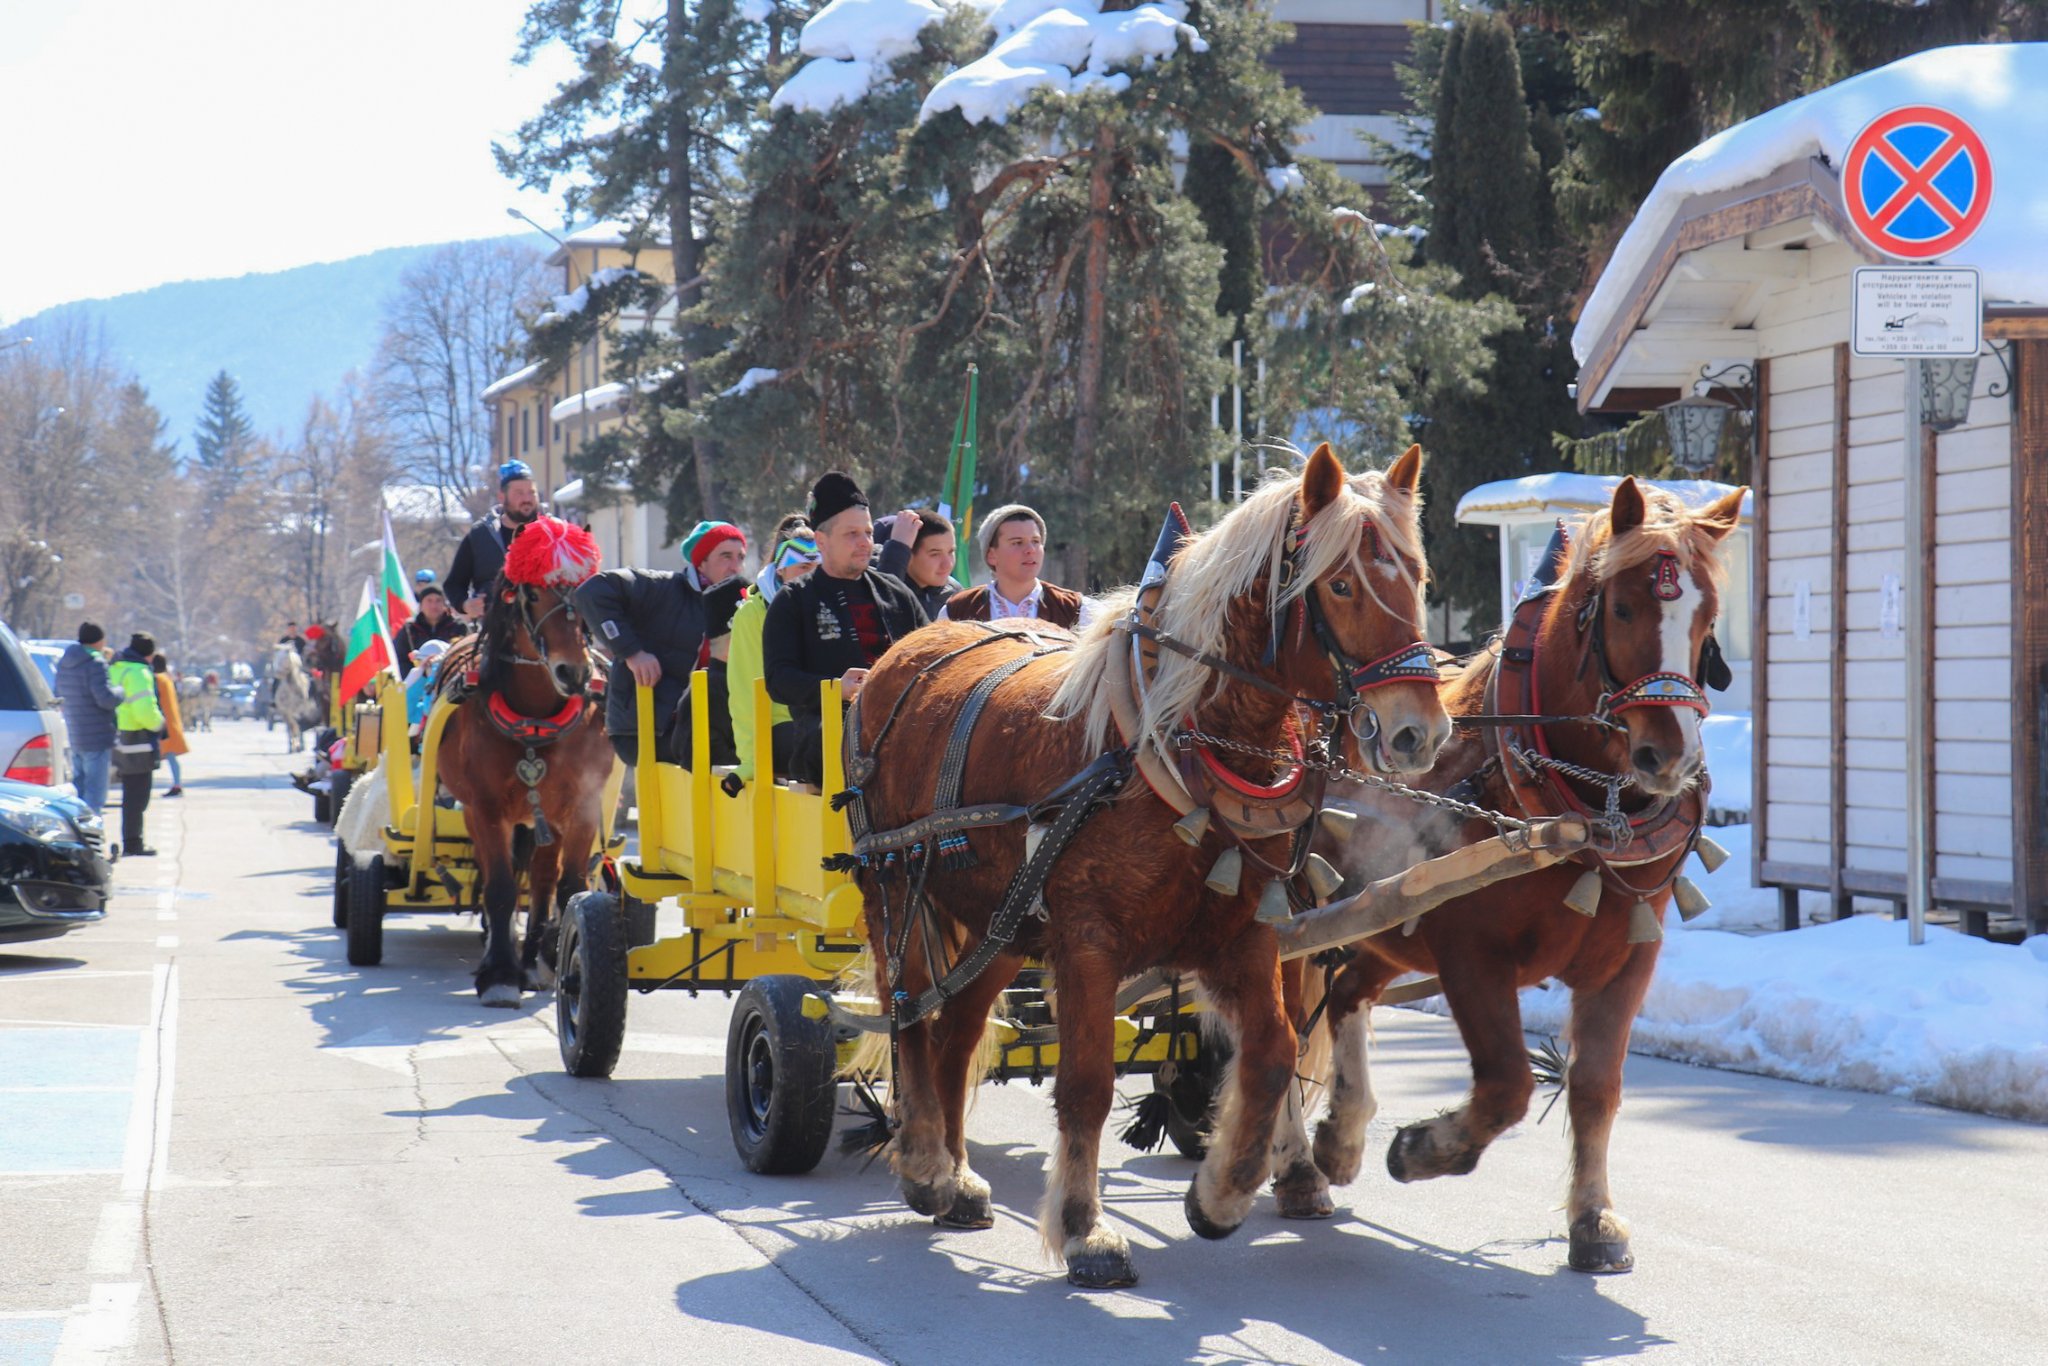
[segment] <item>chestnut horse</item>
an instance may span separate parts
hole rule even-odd
[[[1390,1174],[1404,1182],[1472,1172],[1489,1143],[1525,1115],[1534,1087],[1516,991],[1554,977],[1572,990],[1566,1094],[1573,1147],[1568,1262],[1581,1271],[1624,1271],[1632,1265],[1627,1223],[1612,1209],[1606,1155],[1630,1033],[1657,961],[1663,915],[1682,861],[1694,847],[1705,802],[1700,722],[1707,705],[1698,681],[1720,666],[1710,641],[1724,571],[1721,542],[1737,526],[1744,489],[1693,513],[1671,494],[1624,481],[1570,542],[1560,579],[1517,610],[1525,624],[1442,687],[1453,717],[1545,714],[1549,721],[1508,727],[1462,726],[1421,786],[1519,816],[1606,811],[1608,786],[1558,768],[1556,760],[1614,780],[1630,825],[1614,831],[1607,853],[1512,879],[1433,910],[1412,935],[1385,934],[1360,943],[1330,981],[1323,1008],[1331,1038],[1328,1110],[1313,1140],[1314,1163],[1331,1182],[1348,1185],[1359,1173],[1367,1124],[1375,1110],[1366,1060],[1366,1011],[1404,970],[1436,974],[1470,1056],[1474,1087],[1462,1107],[1399,1131],[1386,1157]],[[1330,852],[1348,874],[1372,877],[1496,832],[1484,822],[1422,821],[1413,803],[1361,791],[1344,799],[1363,813],[1350,847]],[[1324,972],[1308,969],[1307,1004],[1323,996]],[[1301,969],[1290,963],[1290,996]],[[1413,844],[1385,836],[1409,830]]]
[[[477,995],[486,1006],[515,1007],[523,990],[546,986],[542,945],[553,946],[554,910],[588,885],[604,791],[616,756],[603,730],[603,697],[591,688],[594,672],[571,593],[599,567],[599,549],[587,532],[545,515],[519,531],[490,595],[480,634],[457,643],[444,658],[437,685],[440,695],[460,704],[441,734],[438,753],[440,783],[459,800],[482,878],[485,948],[475,973]],[[528,920],[522,948],[514,952],[512,926],[522,860],[528,880]]]
[[[891,832],[931,814],[948,744],[979,683],[993,681],[965,747],[960,806],[1036,804],[1102,757],[1127,766],[1137,745],[1173,761],[1186,741],[1248,785],[1273,784],[1300,703],[1352,721],[1349,758],[1392,774],[1424,770],[1450,731],[1433,683],[1388,675],[1384,662],[1419,650],[1424,576],[1414,495],[1421,454],[1413,449],[1387,472],[1350,476],[1325,445],[1298,478],[1275,477],[1174,555],[1148,620],[1188,654],[1162,650],[1130,735],[1114,714],[1127,704],[1137,591],[1119,593],[1075,645],[1028,622],[992,641],[983,625],[938,623],[897,643],[864,682],[851,727],[862,824]],[[1042,906],[938,1012],[901,1026],[895,1074],[895,1166],[906,1202],[950,1228],[990,1225],[989,1185],[970,1169],[963,1126],[971,1063],[992,1003],[1030,957],[1050,964],[1062,1050],[1053,1088],[1060,1132],[1038,1221],[1049,1253],[1066,1261],[1070,1282],[1092,1288],[1136,1281],[1126,1239],[1101,1219],[1097,1151],[1116,1085],[1114,1006],[1121,979],[1158,966],[1195,975],[1236,1047],[1216,1134],[1184,1204],[1191,1227],[1205,1238],[1224,1238],[1244,1220],[1266,1174],[1273,1119],[1294,1078],[1296,1034],[1281,1005],[1276,935],[1255,917],[1263,876],[1220,892],[1208,881],[1221,856],[1239,857],[1220,828],[1207,828],[1193,848],[1175,833],[1177,810],[1153,788],[1149,771],[1082,823],[1042,886]],[[969,855],[930,869],[920,914],[891,867],[864,867],[859,875],[881,1002],[917,1001],[949,971],[945,959],[981,949],[1006,888],[1046,830],[1019,822],[968,831]],[[1244,864],[1287,865],[1292,840],[1287,834],[1242,842]],[[1211,745],[1213,739],[1251,746],[1254,754]]]

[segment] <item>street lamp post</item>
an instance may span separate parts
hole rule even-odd
[[[541,233],[566,251],[568,246],[562,239],[521,210],[515,207],[507,207],[506,212],[508,217],[525,223]]]

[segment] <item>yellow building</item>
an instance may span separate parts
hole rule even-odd
[[[592,439],[619,426],[630,386],[608,379],[611,331],[673,326],[674,300],[671,292],[654,310],[622,312],[608,331],[585,342],[557,373],[544,379],[537,363],[497,379],[481,396],[491,413],[495,460],[524,459],[531,467],[550,510],[588,525],[600,543],[607,566],[680,568],[681,555],[667,540],[665,510],[659,506],[591,498],[582,479],[570,476],[569,458]],[[560,271],[561,292],[541,322],[583,306],[591,287],[608,283],[617,271],[635,269],[666,284],[673,281],[672,258],[664,242],[652,242],[635,251],[628,248],[626,224],[600,223],[562,238],[546,265]]]

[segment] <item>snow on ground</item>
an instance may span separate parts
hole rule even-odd
[[[2040,249],[2040,225],[2048,213],[2048,177],[2027,173],[2039,162],[2039,149],[2048,139],[2048,103],[2038,94],[2048,83],[2048,43],[2011,43],[1929,49],[1849,79],[1726,129],[1677,159],[1664,171],[1614,252],[1580,315],[1573,344],[1583,362],[1611,324],[1688,198],[1736,188],[1819,153],[1840,168],[1856,135],[1875,117],[1900,106],[1933,105],[1959,115],[1980,133],[1997,178],[1990,209],[1977,233],[1940,263],[1980,268],[1985,299],[2013,303],[2048,303],[2048,257]]]
[[[2048,1123],[2048,934],[2005,946],[1929,925],[1923,946],[1910,946],[1905,921],[1869,914],[1789,932],[1762,933],[1778,924],[1777,891],[1750,886],[1751,826],[1739,825],[1708,830],[1732,855],[1717,874],[1706,875],[1695,860],[1687,872],[1715,904],[1688,924],[1671,909],[1655,978],[1635,1026],[1631,1049],[1650,1055],[1830,1086],[1898,1095],[1953,1107]],[[1525,1029],[1563,1038],[1571,993],[1555,983],[1520,993]],[[1806,892],[1806,913],[1820,909],[1826,898]],[[1446,1014],[1440,996],[1422,1007]]]
[[[1710,715],[1702,721],[1701,734],[1711,786],[1709,804],[1709,820],[1747,818],[1752,804],[1752,767],[1753,747],[1751,717],[1747,712],[1725,712]]]

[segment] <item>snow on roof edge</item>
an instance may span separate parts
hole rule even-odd
[[[1476,485],[1459,499],[1454,516],[1458,524],[1501,525],[1513,513],[1526,511],[1590,512],[1609,505],[1622,476],[1585,474],[1568,471],[1557,471]],[[1689,506],[1698,509],[1734,491],[1739,486],[1705,480],[1641,480],[1637,481],[1672,493]],[[1753,511],[1753,494],[1746,494],[1742,505],[1744,522],[1748,521]]]

